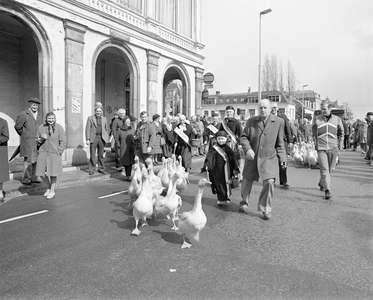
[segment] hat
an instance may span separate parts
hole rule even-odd
[[[152,118],[153,120],[154,121],[160,117],[160,115],[159,114],[155,114],[155,116],[154,114]]]
[[[219,116],[218,113],[212,113],[212,117],[218,117]]]
[[[227,139],[227,133],[224,131],[219,131],[216,133],[216,137],[222,136],[220,137],[226,137]]]
[[[373,112],[369,112],[368,111],[367,116],[373,115]]]
[[[230,106],[227,106],[225,110],[233,110],[234,111],[235,110],[234,107],[229,105]]]
[[[135,116],[130,115],[129,117],[131,122],[136,121],[137,121],[137,118],[133,117]]]
[[[33,103],[39,104],[40,106],[41,103],[39,99],[35,97],[34,97],[29,100],[28,101],[28,102]]]

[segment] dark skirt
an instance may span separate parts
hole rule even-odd
[[[178,146],[175,153],[177,157],[178,156],[181,155],[182,159],[182,166],[187,170],[191,169],[192,163],[192,156],[191,151],[189,146],[179,146],[178,144]]]

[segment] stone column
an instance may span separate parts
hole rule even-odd
[[[66,73],[65,84],[66,89],[65,98],[66,96],[65,105],[66,128],[67,146],[75,148],[86,140],[83,133],[83,74],[83,61],[84,37],[86,30],[86,26],[81,25],[72,21],[65,19],[64,21],[65,35],[65,64],[66,68],[65,75]]]
[[[195,70],[195,114],[198,115],[196,114],[202,115],[202,97],[203,85],[203,81],[204,73],[203,75],[204,70],[200,68],[196,67]]]
[[[158,101],[157,97],[160,97],[160,95],[157,95],[158,83],[158,62],[160,54],[151,50],[147,50],[147,110],[150,119],[154,114],[158,113]]]

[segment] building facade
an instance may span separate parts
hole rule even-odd
[[[203,62],[201,36],[201,26],[202,0],[8,0],[0,0],[0,90],[1,116],[7,119],[10,128],[14,126],[14,121],[19,112],[28,107],[28,98],[37,97],[42,101],[40,112],[44,115],[51,110],[57,114],[57,122],[64,126],[66,132],[68,148],[75,148],[84,144],[84,133],[87,116],[92,115],[95,102],[103,103],[105,116],[110,120],[118,108],[126,108],[128,115],[138,116],[141,111],[147,111],[149,115],[166,113],[166,89],[169,83],[178,80],[181,84],[181,91],[179,106],[180,112],[188,115],[200,113],[200,104],[203,85]],[[18,136],[12,131],[10,144],[18,145]]]
[[[204,115],[209,116],[213,113],[219,113],[222,118],[224,118],[226,106],[230,105],[234,107],[237,114],[237,118],[243,121],[255,116],[259,115],[258,98],[258,93],[249,91],[245,93],[223,94],[222,95],[218,90],[215,95],[209,95],[208,99],[202,100],[202,110]],[[290,121],[294,121],[296,118],[296,104],[283,93],[279,91],[263,91],[261,94],[263,99],[268,99],[273,102],[277,103],[278,108],[282,113],[286,114]]]

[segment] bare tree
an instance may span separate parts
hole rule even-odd
[[[270,75],[270,90],[274,91],[278,90],[278,72],[277,59],[276,55],[271,55],[270,66],[270,72],[269,77]]]
[[[293,69],[290,61],[288,59],[287,72],[287,88],[290,96],[295,89],[296,79],[295,73]]]
[[[282,61],[280,58],[279,66],[278,77],[279,75],[278,83],[279,89],[282,93],[284,90],[284,80],[282,66]]]
[[[271,68],[271,64],[268,53],[265,55],[264,64],[262,69],[261,80],[262,90],[265,91],[269,91],[270,89],[270,80]]]

